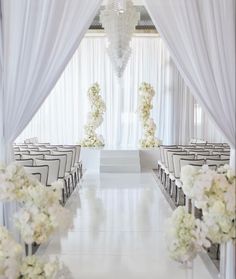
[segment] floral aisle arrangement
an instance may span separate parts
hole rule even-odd
[[[91,111],[89,112],[88,117],[87,123],[84,127],[85,135],[84,139],[81,141],[80,145],[84,147],[100,147],[104,146],[104,140],[102,136],[96,134],[96,129],[102,124],[103,120],[103,114],[104,114],[106,110],[106,106],[100,94],[100,88],[98,83],[95,83],[89,88],[88,93],[88,97],[90,104]]]
[[[140,141],[140,147],[145,148],[152,148],[157,147],[160,145],[160,141],[155,137],[156,128],[156,124],[154,122],[153,118],[150,118],[150,114],[153,107],[152,101],[155,94],[155,92],[153,88],[149,83],[143,82],[139,88],[139,102],[138,111],[139,117],[141,121],[144,133],[143,137]]]
[[[26,244],[30,245],[34,243],[40,244],[44,243],[59,229],[67,229],[71,224],[71,216],[68,210],[61,206],[60,201],[61,187],[61,183],[56,183],[50,187],[45,187],[38,181],[28,174],[22,166],[13,163],[8,166],[0,168],[0,183],[1,187],[0,196],[0,200],[5,202],[12,201],[18,202],[20,208],[14,216],[15,225],[20,231],[22,239]],[[19,244],[17,244],[5,228],[1,227],[0,232],[0,274],[5,278],[10,278],[14,279],[23,278],[46,278],[44,279],[58,278],[59,266],[59,262],[54,260],[46,263],[34,256],[22,257],[23,250]]]
[[[205,227],[202,231],[204,236],[213,243],[222,244],[236,239],[236,230],[235,226],[236,222],[236,215],[235,217],[236,207],[235,203],[236,197],[235,195],[236,191],[236,177],[231,168],[227,165],[221,167],[216,170],[212,170],[206,166],[201,167],[203,168],[198,169],[192,166],[186,166],[181,169],[181,179],[183,183],[182,187],[185,194],[187,196],[193,200],[196,207],[202,210],[202,220],[196,220],[194,216],[190,217],[199,222],[201,222],[201,227]],[[173,213],[172,220],[173,229],[169,230],[169,234],[173,236],[173,243],[178,242],[181,235],[180,233],[173,234],[173,230],[178,231],[178,224],[175,223],[175,216],[178,215],[178,209]],[[169,248],[171,256],[177,260],[182,261],[183,259],[183,255],[179,256],[175,256],[174,250],[172,244],[171,244]],[[188,259],[189,257],[184,245],[181,242],[180,249],[182,248],[184,252],[183,253]],[[196,246],[192,246],[192,255],[196,255],[199,250]],[[207,247],[203,241],[202,243],[202,248]],[[194,234],[194,228],[190,229]]]
[[[168,227],[169,227],[168,237],[168,241],[169,245],[168,247],[171,257],[175,260],[182,262],[186,262],[192,260],[197,254],[197,253],[202,251],[204,246],[206,248],[210,247],[210,242],[206,239],[207,229],[204,223],[199,220],[194,218],[193,215],[189,214],[184,207],[178,207],[174,212],[172,216],[169,221]]]
[[[22,238],[26,244],[30,244],[35,243],[40,244],[45,243],[54,232],[58,229],[63,229],[71,223],[70,213],[66,208],[62,207],[59,201],[61,191],[60,184],[54,184],[56,186],[46,187],[33,177],[28,174],[22,166],[13,163],[5,168],[1,168],[0,173],[0,186],[1,184],[0,200],[5,201],[15,201],[19,203],[20,207],[19,211],[15,214],[14,218],[16,226],[20,231]],[[64,222],[60,222],[63,218]]]
[[[23,257],[23,250],[21,246],[14,239],[10,234],[4,227],[0,227],[0,278],[19,279],[28,279],[39,278],[46,279],[59,278],[58,275],[60,272],[59,260],[55,259],[47,260],[47,262],[34,256]]]

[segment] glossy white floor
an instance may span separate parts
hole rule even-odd
[[[160,279],[215,279],[217,275],[211,265],[207,268],[200,257],[195,260],[192,269],[187,269],[169,259],[166,249],[164,230],[164,224],[171,211],[154,178],[152,173],[144,174],[86,174],[80,191],[75,193],[69,201],[67,207],[71,209],[74,215],[74,226],[67,235],[59,234],[53,238],[47,247],[42,247],[40,251],[43,255],[57,255],[70,269],[75,279]]]

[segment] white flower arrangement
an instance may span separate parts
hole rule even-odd
[[[0,186],[1,184],[0,200],[5,201],[15,201],[19,203],[21,208],[14,216],[16,226],[20,231],[22,238],[26,244],[30,245],[33,243],[41,244],[46,242],[53,233],[58,229],[63,229],[68,228],[71,224],[71,215],[68,210],[61,206],[60,199],[62,184],[59,182],[54,183],[51,187],[45,187],[39,182],[27,173],[23,167],[14,163],[8,166],[0,168]],[[65,278],[64,276],[60,276],[64,271],[59,268],[59,260],[51,260],[46,262],[34,256],[23,257],[23,249],[12,237],[4,227],[0,227],[0,278],[19,279],[31,279],[40,278],[44,279]],[[66,269],[63,265],[62,269]]]
[[[220,244],[236,238],[236,232],[235,228],[236,218],[235,214],[236,208],[236,194],[235,196],[236,188],[236,177],[228,165],[223,166],[216,171],[209,169],[208,166],[204,166],[200,169],[196,169],[192,166],[186,166],[181,169],[181,178],[183,182],[183,190],[186,195],[192,199],[193,199],[196,207],[202,210],[203,216],[203,220],[208,227],[208,237],[212,242]]]
[[[0,226],[0,278],[17,279],[37,279],[35,278],[49,279],[60,278],[56,275],[60,274],[61,270],[58,259],[52,259],[48,261],[44,261],[34,256],[23,257],[23,250],[21,246],[14,239],[10,234],[6,228]]]
[[[195,219],[195,217],[185,212],[183,208],[179,207],[173,214],[170,220],[171,225],[168,233],[172,238],[169,247],[170,254],[173,259],[180,261],[192,259],[205,247],[209,247],[209,243],[208,239],[213,243],[221,244],[231,240],[235,241],[236,237],[236,228],[235,230],[236,218],[235,214],[236,210],[236,198],[235,194],[236,190],[236,176],[227,164],[217,170],[211,170],[207,165],[199,169],[192,166],[186,166],[181,169],[181,179],[183,183],[182,188],[186,196],[187,196],[193,200],[196,207],[202,210],[202,220]],[[195,241],[192,244],[191,239]]]
[[[144,131],[144,135],[142,139],[140,141],[140,147],[145,148],[152,148],[160,146],[160,142],[155,136],[156,129],[156,125],[153,120],[154,119],[150,118],[150,114],[153,107],[152,100],[155,94],[155,92],[153,88],[150,84],[143,82],[140,87],[139,90],[139,101],[138,112],[142,125]]]
[[[36,278],[45,279],[54,279],[58,278],[57,275],[59,271],[60,267],[59,266],[59,262],[57,259],[53,259],[46,262],[45,262],[41,259],[35,256],[28,256],[23,259],[22,262],[20,270],[20,275],[19,279],[21,278],[24,279],[32,279]]]
[[[2,168],[0,174],[0,182],[2,191],[0,193],[0,200],[9,201],[17,201],[21,207],[14,217],[16,227],[20,230],[22,237],[26,244],[30,244],[34,243],[40,244],[44,243],[55,233],[57,229],[69,227],[71,223],[70,213],[66,208],[62,207],[59,201],[60,198],[61,184],[56,183],[51,187],[46,187],[27,173],[23,167],[14,163],[4,168]],[[66,222],[61,222],[62,218]]]
[[[23,251],[22,246],[16,243],[16,242],[7,230],[6,228],[0,226],[0,278],[18,278],[20,274],[19,269],[20,271],[20,263]]]
[[[88,93],[88,97],[90,104],[91,111],[89,112],[88,117],[87,123],[84,127],[85,135],[84,139],[80,142],[80,145],[84,147],[99,147],[104,146],[104,140],[102,136],[98,136],[96,133],[96,129],[102,124],[103,120],[103,114],[104,114],[106,110],[106,106],[100,94],[100,88],[98,83],[95,83],[89,88]]]
[[[203,251],[203,247],[210,247],[210,242],[206,238],[207,233],[207,229],[203,222],[199,220],[194,218],[191,214],[187,213],[185,207],[178,207],[173,213],[172,217],[169,220],[168,228],[169,228],[167,237],[168,243],[168,248],[171,258],[182,263],[187,262],[191,260],[196,256],[198,252]]]
[[[0,183],[1,187],[0,196],[0,200],[9,201],[17,201],[21,202],[27,200],[27,188],[30,187],[35,187],[38,185],[38,181],[33,177],[28,175],[25,171],[23,167],[14,163],[12,164],[11,164],[6,167],[2,167],[0,170]]]

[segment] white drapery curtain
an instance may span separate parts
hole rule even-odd
[[[120,87],[119,83],[113,72],[112,66],[106,52],[107,41],[105,37],[91,35],[84,39],[53,90],[31,122],[17,140],[22,143],[25,138],[38,137],[41,142],[47,142],[65,144],[78,142],[83,137],[83,127],[85,123],[88,110],[87,95],[87,89],[94,82],[98,82],[101,86],[101,93],[107,105],[107,111],[104,118],[104,123],[99,132],[103,134],[107,145],[131,147],[136,146],[141,135],[141,127],[137,116],[138,86],[143,81],[151,82],[156,91],[154,102],[153,116],[157,125],[157,135],[165,144],[180,143],[186,143],[192,138],[206,138],[209,130],[201,128],[210,121],[196,121],[194,110],[196,103],[189,91],[172,60],[161,38],[156,36],[134,37],[132,41],[133,53],[123,77],[123,86]],[[212,136],[211,141],[216,141],[219,139]],[[214,125],[208,124],[212,126],[212,130],[216,130]],[[197,123],[200,128],[196,128]]]
[[[32,118],[54,86],[71,57],[77,48],[81,40],[89,26],[100,4],[100,0],[85,1],[81,0],[72,0],[68,1],[60,0],[45,0],[41,1],[23,0],[1,0],[2,20],[1,19],[2,37],[2,46],[1,73],[3,80],[3,84],[0,94],[1,111],[0,152],[0,161],[6,161],[9,154],[10,147],[12,143]]]
[[[8,163],[12,158],[12,143],[25,127],[41,105],[54,86],[71,57],[77,48],[81,40],[88,28],[100,4],[101,0],[82,1],[84,0],[72,0],[68,1],[60,0],[44,0],[40,1],[28,0],[0,0],[1,11],[0,32],[0,103],[0,162]],[[4,215],[4,222],[11,230],[11,222],[9,223],[9,218],[14,210],[15,205],[8,205],[4,213],[0,204],[0,209],[1,215]],[[0,221],[3,222],[3,217]]]
[[[159,32],[169,48],[170,53],[186,83],[199,102],[216,123],[231,145],[235,149],[235,71],[235,0],[211,0],[203,1],[195,0],[191,1],[187,0],[146,0],[146,5]]]
[[[235,5],[235,0],[191,0],[144,0],[157,29],[168,46],[170,53],[186,83],[204,109],[215,122],[231,146],[231,158],[230,162],[232,167],[236,169],[235,154],[236,138],[235,97],[235,35],[236,31],[235,22],[236,18]],[[235,247],[232,243],[228,245],[227,253],[226,268],[226,279],[235,279]]]

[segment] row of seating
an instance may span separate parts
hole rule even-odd
[[[229,164],[230,156],[230,148],[228,144],[224,143],[209,143],[206,142],[202,143],[192,143],[188,145],[164,145],[160,146],[160,160],[158,163],[158,175],[161,182],[168,193],[177,205],[184,205],[186,202],[186,198],[182,191],[182,183],[180,177],[181,172],[181,168],[186,165],[192,165],[197,167],[201,167],[202,165],[207,164],[210,168],[215,169],[222,165]]]
[[[52,145],[48,143],[27,143],[22,144],[14,144],[14,151],[15,161],[19,164],[25,167],[26,171],[31,174],[35,176],[42,184],[46,186],[50,186],[57,181],[61,181],[64,185],[62,193],[62,200],[63,204],[70,195],[75,188],[79,180],[82,176],[82,163],[80,160],[80,153],[81,147],[78,145]]]

